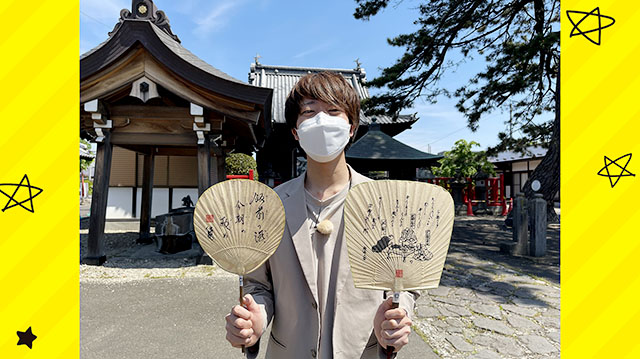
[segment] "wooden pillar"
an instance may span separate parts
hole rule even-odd
[[[89,222],[88,245],[87,252],[83,259],[83,263],[91,265],[102,265],[106,260],[106,256],[104,250],[104,233],[106,214],[109,183],[112,155],[112,145],[110,141],[110,131],[104,129],[103,133],[104,137],[102,141],[97,143],[94,183],[92,196],[91,211]]]
[[[150,232],[152,198],[153,188],[154,166],[154,161],[155,157],[152,149],[149,153],[144,153],[143,166],[143,181],[141,199],[140,233],[140,235],[137,242],[147,244],[152,243],[152,238]]]
[[[200,196],[205,190],[209,188],[211,181],[210,168],[211,164],[210,145],[209,136],[206,132],[204,135],[204,144],[198,144],[198,150],[197,154],[198,158],[198,195]]]
[[[225,163],[225,152],[220,150],[220,154],[216,153],[215,160],[216,158],[216,167],[217,179],[216,183],[219,182],[226,180]]]
[[[204,133],[204,143],[197,145],[198,149],[197,155],[198,161],[198,196],[202,195],[205,190],[208,189],[211,183],[211,177],[210,168],[211,164],[210,143],[208,133]],[[199,250],[199,255],[196,260],[196,264],[212,265],[212,259],[206,254],[200,246],[198,246]]]

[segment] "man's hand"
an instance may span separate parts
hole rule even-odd
[[[226,329],[227,333],[226,338],[233,347],[240,347],[243,345],[249,347],[254,345],[258,340],[262,334],[264,321],[263,315],[260,306],[256,303],[251,295],[248,294],[244,296],[244,306],[236,305],[231,309],[231,313],[226,316]]]
[[[401,308],[391,309],[392,305],[392,297],[388,297],[379,307],[374,319],[374,332],[380,345],[385,349],[389,346],[393,346],[397,353],[404,345],[408,344],[412,323],[405,310]]]

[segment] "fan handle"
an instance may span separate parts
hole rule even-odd
[[[391,309],[395,309],[399,307],[399,297],[400,293],[398,292],[394,292],[393,296]],[[387,346],[386,352],[387,358],[387,359],[391,359],[394,351],[396,349],[392,346]]]
[[[239,277],[239,299],[240,305],[246,308],[246,307],[243,303],[243,277],[241,274]],[[241,351],[243,355],[244,353],[245,355],[245,345],[242,345]]]

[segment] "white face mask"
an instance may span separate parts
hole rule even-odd
[[[315,116],[304,121],[297,129],[300,145],[309,157],[318,162],[329,162],[336,158],[344,149],[349,142],[351,125],[346,122],[344,118],[337,116],[330,116],[324,112],[320,112]]]

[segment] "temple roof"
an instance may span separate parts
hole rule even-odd
[[[537,146],[531,146],[526,148],[527,154],[523,154],[518,152],[511,151],[507,151],[501,152],[493,156],[488,157],[488,161],[493,163],[506,162],[516,161],[530,159],[538,159],[544,157],[546,154],[547,150],[541,147]]]
[[[265,116],[270,117],[271,93],[270,89],[257,88],[231,76],[203,61],[181,45],[177,36],[173,34],[169,25],[169,20],[161,10],[157,10],[152,0],[133,0],[132,5],[132,10],[125,9],[121,10],[121,18],[104,42],[80,56],[80,76],[81,80],[85,79],[105,68],[136,46],[140,44],[160,62],[182,78],[194,84],[227,97],[264,106],[265,110],[269,109]],[[141,16],[137,9],[146,4],[145,16]]]
[[[424,161],[436,160],[444,157],[441,155],[436,155],[420,151],[397,140],[386,134],[380,130],[380,126],[375,122],[369,126],[369,131],[361,138],[357,141],[347,150],[346,157],[349,160],[395,160]]]
[[[355,69],[343,69],[312,67],[300,67],[264,65],[258,62],[256,57],[256,62],[251,64],[249,76],[249,83],[256,86],[269,88],[273,88],[273,113],[272,115],[274,123],[286,123],[284,115],[285,102],[291,90],[301,77],[310,73],[316,73],[326,71],[341,74],[356,91],[360,100],[365,99],[370,97],[366,84],[366,71],[358,65]],[[375,116],[378,124],[386,125],[400,124],[407,128],[418,120],[414,113],[413,115],[400,115],[396,117],[381,115]],[[371,117],[365,115],[361,111],[360,118],[360,124],[367,126],[372,122]],[[396,134],[402,131],[397,131]]]

